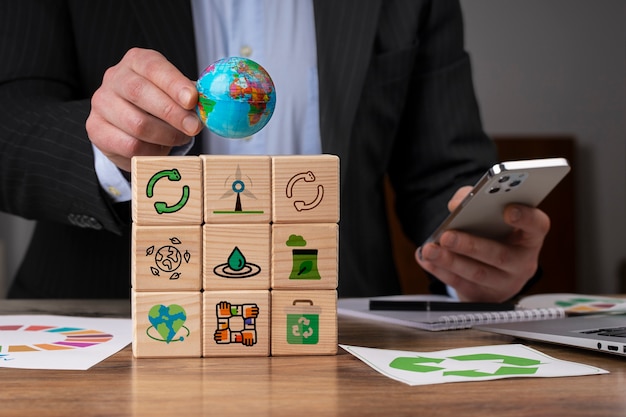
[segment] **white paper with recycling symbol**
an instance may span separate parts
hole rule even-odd
[[[556,377],[604,374],[609,372],[593,366],[557,359],[521,344],[498,345],[462,348],[430,352],[413,352],[341,345],[339,346],[387,377],[412,385],[422,385],[458,382],[480,381],[519,377]]]

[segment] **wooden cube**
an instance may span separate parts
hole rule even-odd
[[[270,224],[205,224],[203,228],[204,249],[203,288],[207,290],[241,290],[260,289],[269,290],[270,286]]]
[[[202,175],[202,160],[197,156],[134,157],[132,161],[132,220],[139,225],[201,225],[203,218],[202,206],[203,202]]]
[[[337,223],[339,219],[339,158],[334,155],[298,155],[294,156],[272,156],[272,217],[274,223],[309,223],[316,222]]]
[[[336,289],[338,281],[338,225],[334,223],[317,223],[313,224],[272,224],[271,284],[273,289]]]
[[[291,355],[333,355],[337,353],[338,338],[337,333],[337,294],[335,290],[294,291],[289,290],[272,290],[272,347],[271,352],[272,356]]]
[[[271,165],[269,156],[258,156],[203,155],[204,177],[204,218],[206,223],[269,223],[271,219]]]
[[[204,311],[203,316],[204,330],[203,357],[232,356],[270,356],[270,302],[269,291],[250,290],[252,291],[204,291],[203,296]]]
[[[136,291],[200,291],[202,274],[202,226],[140,226],[133,223],[132,230],[132,247],[131,268],[132,286]]]
[[[202,344],[201,301],[201,292],[139,292],[132,289],[132,305],[133,339],[132,348],[134,356],[139,358],[170,357],[200,357]]]

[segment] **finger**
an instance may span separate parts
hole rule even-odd
[[[503,290],[511,295],[519,290],[527,280],[536,273],[538,256],[541,245],[528,247],[519,245],[515,245],[508,242],[503,243],[457,231],[448,231],[440,238],[441,254],[438,260],[439,266],[470,281],[481,284],[489,288]]]
[[[115,91],[125,100],[149,114],[166,122],[166,123],[190,136],[196,135],[202,129],[202,123],[194,112],[186,109],[179,104],[150,80],[132,71],[128,71],[123,82],[115,84]]]
[[[510,247],[497,241],[458,231],[447,231],[443,233],[440,239],[440,244],[443,249],[466,258],[469,258],[494,267],[501,270],[508,270],[514,262],[513,257],[519,254],[513,252]]]
[[[453,196],[449,201],[447,207],[448,205],[448,210],[451,212],[455,210],[456,208],[470,192],[471,191],[473,187],[469,186],[463,186],[457,190]]]
[[[527,278],[532,276],[537,268],[537,259],[541,246],[542,239],[524,238],[524,232],[516,230],[509,236],[505,242],[501,242],[457,231],[447,231],[441,236],[440,241],[442,248],[458,255],[489,266],[500,273],[509,276],[515,276]],[[523,240],[525,244],[519,244]]]
[[[477,283],[469,281],[460,275],[456,274],[444,267],[435,261],[430,261],[431,254],[429,253],[428,244],[421,248],[422,256],[416,256],[417,261],[424,270],[435,276],[442,282],[450,287],[454,288],[461,301],[467,301],[469,300],[478,301],[484,297],[486,299],[491,299],[489,290],[484,287],[484,283]]]
[[[105,90],[98,90],[92,98],[92,104],[93,114],[97,114],[108,123],[117,127],[128,135],[154,145],[165,146],[170,148],[174,146],[180,146],[189,142],[190,138],[182,132],[165,122],[140,109],[116,95],[110,93]]]
[[[105,72],[102,86],[106,86],[105,90],[109,89],[126,100],[190,136],[196,135],[202,128],[202,124],[193,110],[197,101],[197,93],[194,83],[183,75],[162,55],[156,51],[134,48],[129,51],[119,63]]]
[[[435,244],[426,244],[422,249],[422,257],[424,261],[429,262],[432,268],[436,268],[439,273],[451,277],[448,279],[456,279],[458,277],[483,286],[491,287],[496,286],[505,275],[502,271],[487,263],[481,262],[475,259],[464,256]],[[435,276],[440,277],[440,275]]]
[[[525,281],[517,281],[509,275],[491,267],[449,252],[440,247],[438,252],[435,244],[427,244],[421,249],[422,257],[416,257],[422,268],[435,276],[445,284],[455,289],[460,301],[480,301],[503,302],[518,292]]]
[[[99,148],[101,152],[117,166],[121,169],[130,172],[131,170],[131,158],[136,155],[145,155],[164,156],[169,154],[171,148],[164,146],[156,145],[141,141],[110,124],[103,122],[98,126],[98,141],[92,140],[95,146]]]
[[[511,204],[505,208],[503,215],[506,223],[514,227],[517,231],[509,237],[509,242],[519,245],[529,247],[540,246],[545,238],[550,229],[550,219],[548,215],[539,209],[517,204]]]
[[[188,110],[193,109],[197,102],[197,91],[193,82],[187,78],[158,51],[134,48],[127,52],[124,58],[130,61],[135,72],[153,83],[166,94],[178,103],[182,107]]]

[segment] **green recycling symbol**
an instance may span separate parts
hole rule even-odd
[[[535,359],[497,354],[485,353],[474,354],[455,356],[444,358],[432,358],[419,356],[415,357],[396,357],[389,365],[390,367],[401,370],[424,373],[443,370],[443,376],[460,376],[473,378],[493,376],[531,375],[536,373],[541,362]],[[446,370],[445,366],[436,366],[447,360],[451,360],[464,362],[469,361],[481,361],[502,364],[495,372],[488,372],[477,369],[471,369],[461,370],[457,369],[451,370]]]
[[[180,181],[182,177],[179,171],[175,168],[170,170],[163,170],[156,173],[150,178],[146,188],[146,195],[149,199],[153,197],[155,184],[162,178],[166,178],[170,181]],[[183,185],[182,190],[182,196],[178,202],[170,206],[166,202],[158,201],[154,203],[155,210],[158,214],[169,213],[173,213],[183,208],[189,199],[189,185]]]

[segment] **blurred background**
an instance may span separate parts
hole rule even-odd
[[[623,263],[626,258],[626,3],[622,0],[461,0],[466,26],[466,46],[472,57],[476,90],[486,131],[493,136],[519,135],[527,137],[557,135],[571,136],[575,142],[574,168],[575,236],[575,260],[577,268],[577,292],[607,293],[624,291]],[[573,259],[561,259],[566,264]]]
[[[573,289],[585,293],[605,293],[626,292],[626,126],[626,1],[620,0],[461,0],[465,18],[466,47],[472,58],[476,90],[486,131],[501,142],[508,140],[524,139],[506,148],[525,147],[524,143],[549,142],[554,137],[568,144],[566,148],[573,152],[572,186],[565,204],[550,211],[553,219],[574,215],[566,237],[558,233],[551,236],[557,246],[572,244],[572,252],[557,259],[564,266],[575,264],[574,284]],[[9,281],[17,269],[31,234],[32,222],[0,213],[0,298],[4,295]]]

